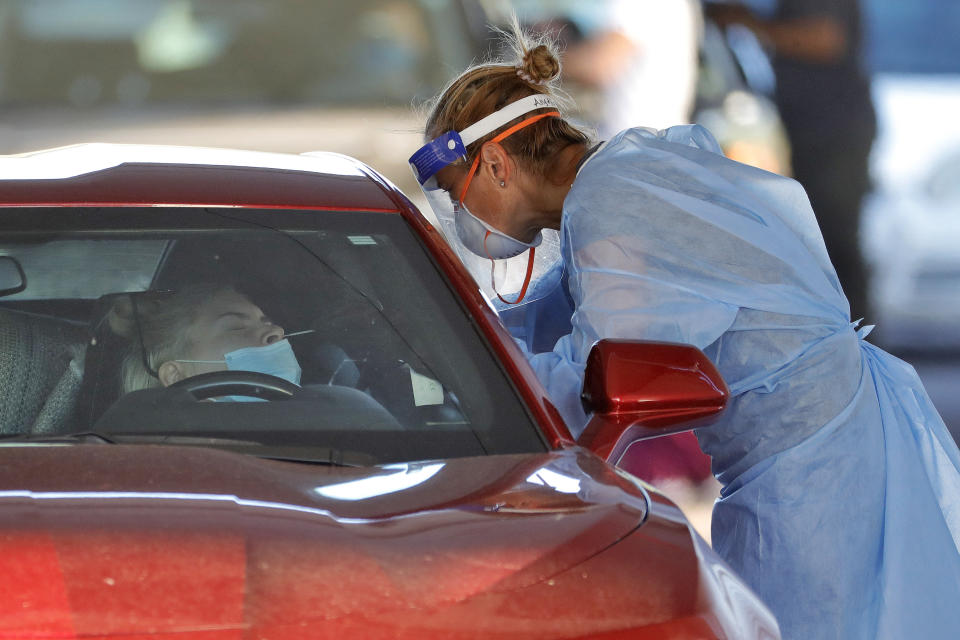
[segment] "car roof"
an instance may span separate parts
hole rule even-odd
[[[400,195],[388,181],[362,162],[344,155],[327,152],[313,152],[301,155],[240,150],[174,146],[89,143],[16,155],[0,156],[0,206],[129,205],[183,205],[364,210],[397,212]]]

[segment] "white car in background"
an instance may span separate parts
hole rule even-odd
[[[874,102],[878,116],[879,131],[870,160],[874,189],[863,209],[862,247],[872,272],[871,295],[877,329],[875,336],[888,349],[902,350],[960,348],[960,117],[960,42],[954,33],[960,21],[960,3],[941,0],[867,0],[864,4],[870,42]]]

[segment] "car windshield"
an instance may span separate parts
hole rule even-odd
[[[513,388],[431,258],[398,214],[369,212],[267,211],[203,208],[8,208],[2,218],[3,296],[0,300],[0,376],[4,381],[0,433],[6,436],[93,433],[115,442],[157,442],[219,446],[265,456],[358,465],[476,455],[541,451],[546,447]]]
[[[413,96],[428,97],[446,80],[447,69],[435,63],[439,58],[469,61],[468,44],[451,25],[461,25],[458,3],[445,0],[99,0],[4,0],[0,9],[0,104],[67,104],[84,107],[99,104],[141,105],[172,103],[282,103],[408,105]]]
[[[960,24],[960,3],[940,0],[868,0],[864,6],[865,20],[867,27],[871,68],[877,72],[931,74],[960,74],[960,41],[956,34],[956,25]]]

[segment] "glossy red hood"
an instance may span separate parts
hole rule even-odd
[[[462,459],[357,469],[269,461],[207,449],[152,446],[72,445],[0,447],[0,638],[368,638],[579,637],[682,617],[694,608],[697,568],[685,524],[657,521],[636,531],[648,515],[645,493],[584,451]]]

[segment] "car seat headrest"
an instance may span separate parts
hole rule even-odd
[[[0,309],[0,393],[4,394],[0,406],[0,433],[52,433],[69,430],[82,379],[88,334],[84,325],[58,318],[8,309]]]

